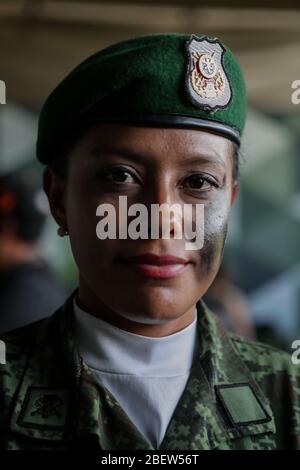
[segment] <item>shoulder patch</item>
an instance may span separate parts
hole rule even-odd
[[[27,391],[20,415],[18,419],[18,424],[21,426],[30,427],[38,429],[56,429],[64,427],[66,423],[66,418],[68,407],[68,391],[64,389],[54,389],[34,387],[29,387]]]
[[[216,385],[215,387],[217,396],[227,413],[231,421],[235,425],[241,425],[260,424],[268,422],[273,418],[269,415],[249,383],[237,383],[233,384]]]

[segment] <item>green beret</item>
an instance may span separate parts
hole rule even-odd
[[[201,35],[187,35],[170,33],[144,36],[118,43],[100,51],[88,58],[79,65],[55,88],[46,101],[40,113],[37,146],[37,158],[46,165],[54,160],[58,148],[68,137],[77,135],[80,130],[94,123],[105,122],[127,123],[136,125],[203,129],[223,135],[239,144],[245,121],[247,104],[244,79],[238,62],[232,52],[217,39]]]

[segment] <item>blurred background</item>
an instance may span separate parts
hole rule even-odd
[[[18,246],[24,264],[35,261],[34,281],[44,279],[42,288],[53,289],[53,294],[45,296],[44,304],[47,314],[77,285],[77,274],[71,257],[68,240],[57,237],[55,225],[47,214],[47,205],[39,188],[42,169],[35,161],[35,145],[38,113],[43,102],[54,87],[71,69],[87,56],[117,41],[144,34],[166,32],[200,33],[220,37],[237,55],[245,74],[250,107],[242,149],[240,192],[231,217],[231,224],[221,273],[207,296],[207,301],[220,315],[228,328],[245,335],[288,347],[292,339],[300,338],[300,105],[293,104],[291,100],[293,82],[300,79],[300,3],[296,1],[196,1],[190,0],[82,1],[0,1],[0,79],[6,83],[6,104],[0,105],[0,176],[12,171],[30,186],[31,200],[24,209],[25,218],[32,211],[43,215],[39,230],[30,239],[35,248],[27,254]],[[2,214],[17,203],[11,197],[12,189],[2,189]],[[31,276],[17,272],[18,290],[14,290],[13,295],[24,299],[24,281]],[[37,271],[35,253],[42,253],[47,268]],[[1,300],[1,281],[3,299],[9,290],[0,274],[0,313],[4,305]],[[37,296],[31,295],[31,303],[36,303]],[[0,184],[0,213],[1,209],[1,188]]]

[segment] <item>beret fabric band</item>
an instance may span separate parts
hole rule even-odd
[[[40,113],[37,144],[37,157],[43,164],[49,164],[54,160],[58,148],[76,130],[98,122],[113,122],[149,126],[188,128],[197,128],[221,134],[239,144],[245,122],[247,106],[245,83],[238,61],[229,49],[218,40],[201,35],[189,35],[170,33],[145,36],[125,41],[106,48],[88,58],[79,65],[55,88],[46,101]]]

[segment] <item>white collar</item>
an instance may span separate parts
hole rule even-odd
[[[188,373],[192,366],[198,344],[197,331],[197,309],[195,309],[195,316],[193,322],[179,332],[163,337],[151,337],[138,335],[121,329],[109,323],[90,314],[79,307],[74,296],[73,303],[76,327],[75,336],[77,345],[86,363],[91,367],[97,370],[109,373],[155,377],[167,377],[184,375]]]

